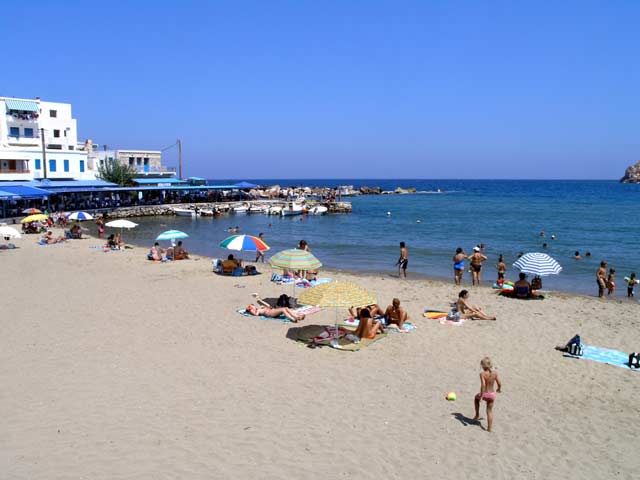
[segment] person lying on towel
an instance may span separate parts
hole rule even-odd
[[[257,316],[264,316],[272,318],[276,318],[283,315],[291,321],[296,323],[304,319],[306,317],[303,314],[299,315],[290,309],[285,307],[280,308],[276,308],[262,305],[258,306],[251,304],[246,306],[246,312],[252,315]]]
[[[383,316],[384,312],[381,307],[377,304],[372,304],[362,307],[354,308],[353,306],[348,309],[350,316],[355,319],[361,319],[362,311],[366,309],[368,312],[370,317]]]

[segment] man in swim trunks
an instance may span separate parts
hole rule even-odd
[[[604,292],[606,287],[607,273],[606,269],[607,265],[607,261],[601,261],[600,266],[596,274],[596,279],[598,287],[598,297],[602,298],[604,296]]]
[[[454,277],[454,281],[456,285],[461,285],[462,277],[464,272],[465,264],[464,259],[468,258],[462,248],[458,247],[453,258]]]
[[[405,309],[400,306],[400,301],[397,297],[392,300],[392,305],[388,306],[384,314],[386,321],[388,327],[391,324],[396,324],[401,332],[406,332],[407,330],[403,327],[404,323],[408,320],[408,315]]]
[[[482,262],[486,261],[488,258],[480,252],[480,247],[477,246],[473,248],[474,252],[469,258],[471,266],[472,280],[472,285],[480,285],[481,279]]]
[[[406,247],[405,242],[400,242],[400,257],[397,263],[399,270],[399,278],[403,276],[407,278],[406,271],[408,264],[408,257],[409,259],[408,250]]]

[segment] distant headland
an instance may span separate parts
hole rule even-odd
[[[620,180],[621,183],[640,183],[640,161],[635,164],[627,168],[624,175]]]

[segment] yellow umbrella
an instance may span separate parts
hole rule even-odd
[[[304,291],[300,296],[298,300],[300,304],[335,308],[336,316],[335,326],[338,330],[338,308],[361,307],[376,303],[376,298],[369,292],[363,288],[351,282],[342,282],[336,281],[310,288]],[[331,342],[332,348],[340,348],[340,343],[336,337]]]
[[[352,307],[362,307],[376,303],[376,298],[369,292],[365,289],[351,282],[343,282],[337,281],[320,285],[305,290],[300,296],[298,300],[299,304],[327,307],[342,307],[347,308]]]
[[[40,221],[45,220],[49,217],[48,216],[44,214],[34,214],[36,215],[32,215],[28,216],[21,220],[21,223],[27,223],[36,222]]]

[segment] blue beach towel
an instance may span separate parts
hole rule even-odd
[[[585,359],[616,366],[636,371],[640,371],[640,370],[631,369],[628,364],[629,358],[629,354],[620,351],[609,349],[593,346],[583,345],[583,354],[580,358],[566,353],[564,356],[570,358]]]
[[[247,312],[246,309],[240,309],[242,310],[237,310],[237,312],[244,316],[256,318],[259,318],[263,320],[274,321],[284,323],[295,323],[283,315],[280,316],[275,318],[271,317],[263,316],[263,315],[258,317]]]

